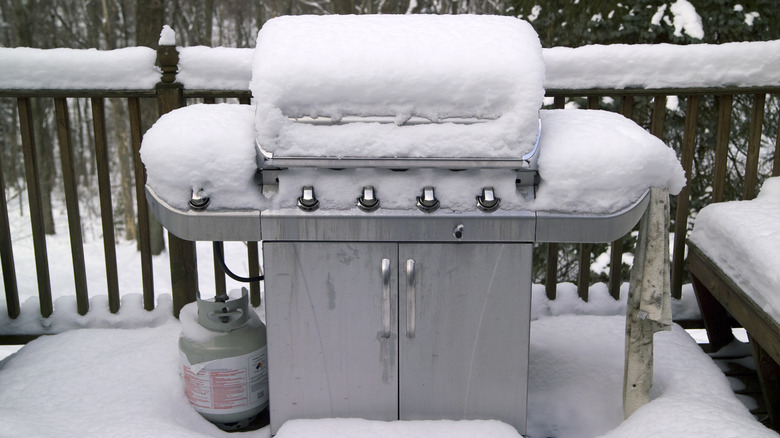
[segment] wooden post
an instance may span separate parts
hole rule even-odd
[[[48,265],[48,257],[45,236],[45,227],[41,202],[40,181],[33,126],[31,103],[29,97],[21,97],[17,99],[22,144],[24,156],[30,214],[32,227],[40,310],[41,316],[48,318],[53,312],[50,275]]]
[[[101,208],[101,221],[102,225],[104,250],[109,307],[112,313],[118,312],[120,304],[120,298],[118,282],[118,271],[116,259],[116,244],[113,219],[113,210],[111,196],[110,176],[105,116],[104,100],[94,96],[91,101],[96,154],[96,161],[100,204]]]
[[[138,229],[139,246],[141,255],[142,284],[144,308],[149,311],[153,310],[155,306],[151,241],[149,214],[145,191],[146,172],[140,157],[140,150],[142,133],[141,128],[141,110],[139,98],[128,98],[128,107],[129,113],[134,166]]]
[[[198,288],[197,261],[195,243],[181,239],[169,232],[168,235],[169,255],[171,274],[173,306],[173,314],[178,318],[181,308],[188,303],[195,301]],[[175,82],[179,58],[175,46],[160,46],[157,51],[157,61],[163,73],[161,79],[156,88],[157,94],[159,115],[161,116],[185,105],[183,94],[183,85]]]
[[[67,102],[65,98],[55,98],[55,110],[57,122],[59,145],[62,169],[62,174],[66,204],[73,266],[74,280],[76,294],[77,310],[80,315],[85,315],[89,308],[88,294],[82,232],[78,198],[78,191],[71,149],[71,138]]]
[[[19,299],[13,251],[5,192],[4,176],[2,170],[2,163],[0,163],[0,260],[2,264],[3,279],[6,299],[7,311],[9,318],[14,319],[20,315],[20,299]]]
[[[753,96],[753,104],[751,114],[749,133],[748,146],[745,169],[745,178],[743,190],[743,199],[748,200],[753,199],[756,195],[757,175],[761,138],[761,134],[764,117],[764,110],[766,94],[762,93],[758,93]]]
[[[686,185],[677,196],[677,204],[675,220],[675,231],[673,251],[671,293],[673,298],[680,299],[683,279],[683,271],[685,244],[690,202],[690,183],[692,176],[692,170],[696,139],[696,126],[697,122],[699,97],[695,95],[689,95],[687,103],[683,139],[681,163],[686,177]]]
[[[733,95],[729,94],[718,96],[718,115],[715,158],[715,166],[713,174],[713,181],[712,202],[716,203],[724,200],[727,175],[727,163],[728,147],[730,136],[730,131],[731,115],[733,103]]]

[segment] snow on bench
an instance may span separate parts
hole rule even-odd
[[[780,426],[780,365],[780,265],[780,177],[766,180],[758,197],[754,200],[728,202],[709,205],[699,212],[689,242],[688,264],[711,346],[717,350],[733,340],[728,314],[732,316],[749,332],[752,347],[770,417],[775,427]]]

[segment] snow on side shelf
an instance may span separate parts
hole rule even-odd
[[[257,168],[253,129],[254,109],[248,105],[219,104],[215,105],[200,104],[185,107],[163,115],[144,135],[141,151],[141,156],[147,170],[147,183],[172,206],[186,210],[193,190],[204,189],[210,196],[211,201],[210,208],[259,208],[262,204],[262,197],[253,181]]]
[[[665,187],[673,194],[677,194],[685,184],[684,172],[673,150],[632,121],[619,114],[604,111],[586,110],[552,110],[541,112],[542,122],[542,136],[539,149],[539,171],[541,182],[532,209],[540,211],[554,211],[588,213],[605,213],[617,211],[635,201],[650,187]]]
[[[145,47],[132,47],[106,51],[69,49],[65,48],[50,49],[22,48],[0,48],[0,88],[11,89],[111,89],[120,90],[137,89],[152,90],[160,80],[161,71],[155,66],[156,51]]]
[[[780,176],[765,180],[757,198],[749,201],[735,201],[708,205],[701,210],[696,217],[690,239],[748,294],[774,318],[780,320],[780,297],[777,293],[780,289],[780,208]]]
[[[384,156],[469,157],[476,152],[485,156],[520,156],[530,151],[536,141],[539,109],[543,99],[544,68],[539,39],[529,23],[510,17],[463,15],[379,15],[375,16],[290,16],[275,18],[264,25],[258,36],[250,86],[257,103],[257,142],[268,152],[286,156]],[[377,127],[375,123],[349,124],[327,128],[329,138],[339,138],[326,146],[317,141],[325,127],[296,124],[287,117],[327,117],[336,122],[347,116],[389,116],[393,122]],[[484,119],[484,123],[465,127],[434,123],[399,129],[399,125],[415,115],[436,122],[452,117]],[[481,149],[476,146],[489,142],[492,149]]]
[[[651,402],[623,422],[621,403],[625,317],[570,316],[548,317],[532,322],[530,347],[528,433],[529,437],[586,438],[601,436],[616,438],[778,437],[755,420],[734,395],[721,371],[681,328],[655,334],[655,372]],[[177,342],[182,325],[171,322],[155,328],[133,329],[85,329],[39,338],[0,363],[0,435],[7,437],[51,436],[65,437],[98,436],[133,437],[225,437],[229,435],[201,418],[187,402],[180,376]],[[346,419],[288,423],[276,436],[286,438],[365,436],[376,437],[455,437],[516,436],[498,422],[458,422],[442,421],[389,423]],[[248,437],[269,438],[268,428],[241,434]]]

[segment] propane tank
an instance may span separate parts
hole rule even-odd
[[[212,300],[202,300],[198,292],[197,306],[192,302],[181,310],[182,333],[179,339],[181,366],[186,395],[197,412],[223,430],[231,431],[247,427],[257,416],[269,407],[266,337],[266,328],[257,315],[248,305],[248,294],[246,288],[242,288],[240,298],[231,298],[227,295],[218,295]]]

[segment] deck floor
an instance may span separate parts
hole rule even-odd
[[[727,352],[725,348],[717,352],[713,352],[709,344],[699,343],[700,347],[708,354],[724,373],[738,399],[743,402],[755,418],[767,427],[772,428],[753,358],[750,352],[749,344],[745,343],[743,348],[731,349]]]

